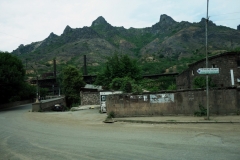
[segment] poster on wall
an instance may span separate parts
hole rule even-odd
[[[150,97],[150,103],[169,103],[174,102],[174,94],[172,93],[168,93],[164,94],[151,94]]]

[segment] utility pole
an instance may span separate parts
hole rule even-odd
[[[61,96],[60,93],[60,85],[59,88],[59,96]]]
[[[208,13],[208,8],[209,0],[207,0],[207,8],[206,23],[206,68],[208,68],[208,38],[207,40],[208,36],[208,24],[209,20]],[[209,120],[209,90],[208,77],[208,73],[206,76],[206,97],[207,113],[207,120]]]
[[[38,78],[38,74],[36,78],[37,78],[37,85],[36,98],[36,103],[39,103],[39,94],[38,96],[39,90]]]
[[[25,60],[26,66],[26,71],[27,69],[27,57]]]

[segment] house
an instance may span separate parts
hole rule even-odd
[[[82,86],[80,93],[81,105],[100,105],[100,92],[102,89],[103,91],[102,86],[97,86],[89,84],[86,84],[83,88]]]
[[[217,88],[236,87],[240,86],[240,52],[227,52],[225,53],[219,54],[208,58],[208,68],[219,68],[219,74],[209,74],[209,76],[212,82]],[[189,68],[177,76],[176,81],[176,85],[178,90],[187,89],[193,89],[193,82],[196,77],[203,76],[205,77],[205,75],[201,75],[197,72],[199,68],[206,68],[206,59],[203,59],[189,65]]]

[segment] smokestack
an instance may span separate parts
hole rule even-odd
[[[25,59],[26,61],[26,70],[27,68],[27,58]]]
[[[84,55],[84,67],[83,65],[84,72],[83,70],[84,75],[87,75],[87,70],[86,59],[86,55]]]
[[[53,68],[54,66],[54,76],[56,79],[56,59],[54,57],[53,62],[53,66],[54,64]]]

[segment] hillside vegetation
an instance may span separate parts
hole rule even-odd
[[[62,69],[62,67],[68,64],[74,65],[79,69],[81,69],[83,65],[83,55],[87,55],[88,74],[98,74],[104,65],[108,56],[111,56],[115,53],[122,54],[126,54],[133,58],[137,59],[137,64],[139,65],[143,72],[142,74],[159,74],[169,72],[180,72],[187,68],[187,64],[188,64],[205,57],[205,19],[202,19],[199,23],[177,22],[167,15],[160,15],[160,21],[150,27],[138,29],[134,28],[115,27],[108,23],[103,17],[99,17],[94,21],[90,27],[86,27],[73,29],[68,25],[60,36],[52,33],[44,40],[26,45],[21,45],[11,53],[18,56],[25,63],[26,61],[26,68],[30,76],[34,71],[30,68],[37,68],[39,73],[50,72],[53,70],[52,61],[56,57],[58,71]],[[240,31],[226,27],[217,25],[210,21],[208,31],[209,51],[210,55],[232,50],[240,47]]]

